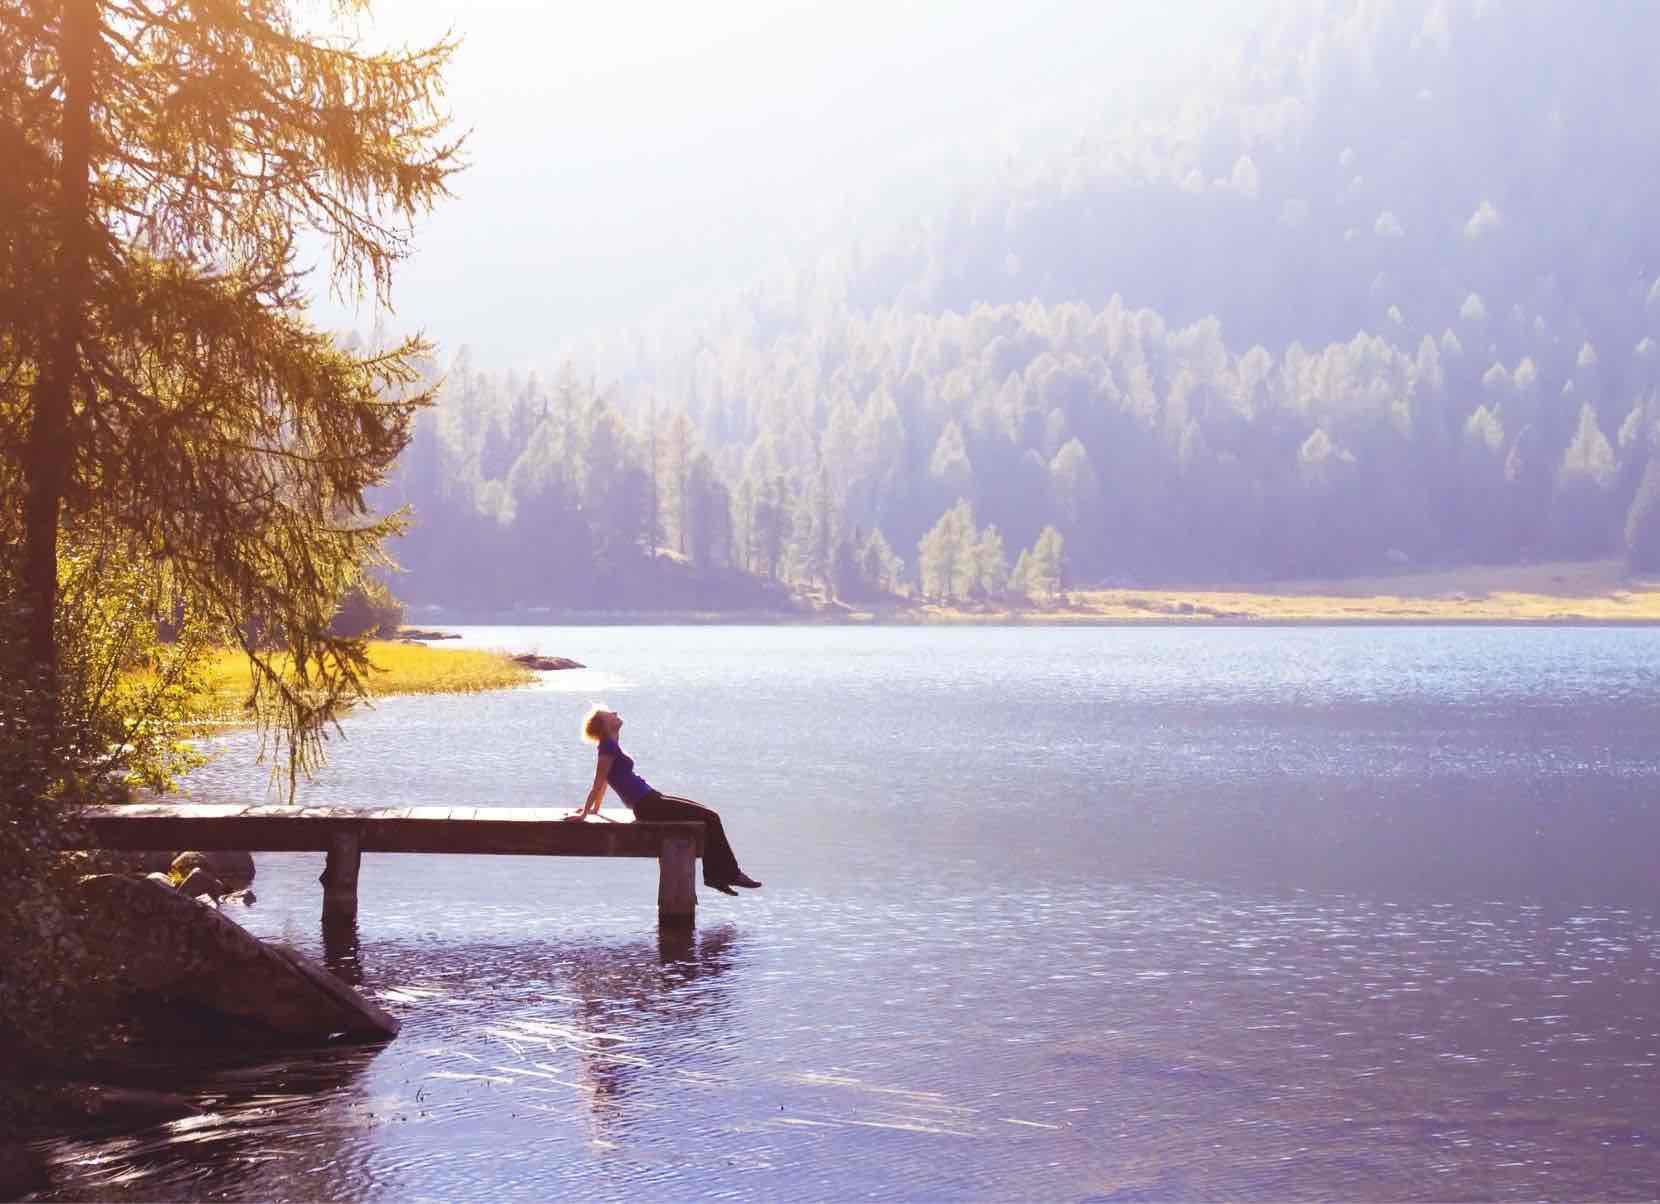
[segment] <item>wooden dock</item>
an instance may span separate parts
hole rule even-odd
[[[624,857],[653,857],[659,862],[658,906],[660,923],[691,924],[696,912],[696,860],[703,852],[705,825],[694,822],[641,823],[628,816],[616,822],[568,822],[562,810],[535,808],[416,807],[361,809],[343,807],[163,804],[89,806],[83,813],[86,837],[69,847],[117,850],[217,851],[325,851],[323,918],[327,921],[355,919],[362,852]]]

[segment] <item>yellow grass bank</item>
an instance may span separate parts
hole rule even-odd
[[[391,641],[370,641],[369,654],[374,671],[369,682],[371,698],[405,694],[464,693],[518,686],[533,681],[536,674],[500,652],[468,649],[436,648],[422,644]],[[251,682],[248,658],[240,650],[222,649],[213,652],[203,674],[205,688],[192,708],[195,718],[209,723],[236,722],[242,717],[242,706]]]
[[[1660,579],[1631,576],[1619,560],[1464,568],[1360,578],[1150,589],[1083,589],[1070,591],[1060,606],[967,611],[925,606],[917,617],[924,621],[1268,623],[1660,623]]]

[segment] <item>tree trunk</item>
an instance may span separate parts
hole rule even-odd
[[[41,692],[43,721],[54,734],[59,720],[55,621],[57,606],[57,539],[61,506],[73,458],[70,421],[82,339],[92,250],[89,208],[93,48],[98,24],[97,0],[64,0],[60,21],[61,61],[64,95],[62,114],[56,311],[51,346],[32,394],[33,408],[26,461],[24,592],[29,608],[28,657]]]

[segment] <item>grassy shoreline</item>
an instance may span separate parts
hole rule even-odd
[[[936,621],[963,622],[1230,625],[1641,625],[1660,623],[1660,581],[1628,576],[1618,561],[1507,566],[1397,574],[1379,577],[1150,589],[1115,588],[1070,591],[1063,606],[1006,612],[942,612]]]
[[[461,618],[430,616],[422,622],[464,625],[501,623],[523,625],[1139,625],[1643,625],[1660,623],[1660,579],[1631,575],[1619,560],[1468,567],[1352,578],[1240,584],[1203,584],[1179,587],[1074,589],[1055,605],[957,607],[907,601],[892,605],[853,608],[837,603],[791,612],[715,611],[540,611]]]
[[[1619,560],[1478,567],[1347,579],[1276,582],[1251,587],[1215,586],[1151,591],[1126,589],[1079,591],[1072,596],[1084,616],[1099,620],[1327,624],[1660,624],[1660,580],[1631,576]]]
[[[374,670],[369,679],[371,700],[405,694],[470,693],[525,685],[537,675],[501,652],[379,640],[369,642],[369,659]],[[251,680],[248,656],[238,649],[215,649],[203,671],[204,689],[191,699],[190,721],[212,725],[244,723],[243,703]]]

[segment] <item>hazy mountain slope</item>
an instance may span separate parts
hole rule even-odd
[[[829,577],[836,545],[876,527],[913,563],[920,536],[963,497],[1015,552],[1054,524],[1078,579],[1347,572],[1397,562],[1604,554],[1660,514],[1660,477],[1646,487],[1660,369],[1659,86],[1648,68],[1660,11],[1646,6],[1404,1],[1299,5],[1281,11],[1205,81],[1177,101],[1131,103],[1079,136],[1069,153],[1006,163],[941,213],[760,286],[682,352],[641,352],[611,393],[628,429],[618,438],[651,494],[615,512],[650,511],[669,540],[786,579]],[[534,462],[559,454],[573,483],[593,476],[588,433],[537,439],[538,393],[499,383],[489,406],[459,395],[450,455],[481,507],[505,516]],[[731,540],[691,538],[685,450],[669,473],[657,434],[683,408],[729,505]],[[649,522],[632,522],[630,544],[650,543]],[[493,429],[497,467],[484,466],[481,448]]]
[[[1570,360],[1586,336],[1629,350],[1642,336],[1643,299],[1660,267],[1660,229],[1652,220],[1660,194],[1653,149],[1660,144],[1660,83],[1649,51],[1660,42],[1660,9],[1641,4],[1417,3],[1299,5],[1286,10],[1236,55],[1230,69],[1175,110],[1131,113],[1080,134],[1074,153],[1041,162],[959,204],[921,231],[851,263],[845,296],[855,310],[898,304],[931,312],[1028,299],[1101,305],[1115,293],[1180,325],[1214,315],[1238,345],[1336,342],[1364,330],[1440,334],[1473,291],[1488,300],[1499,358],[1560,343]]]

